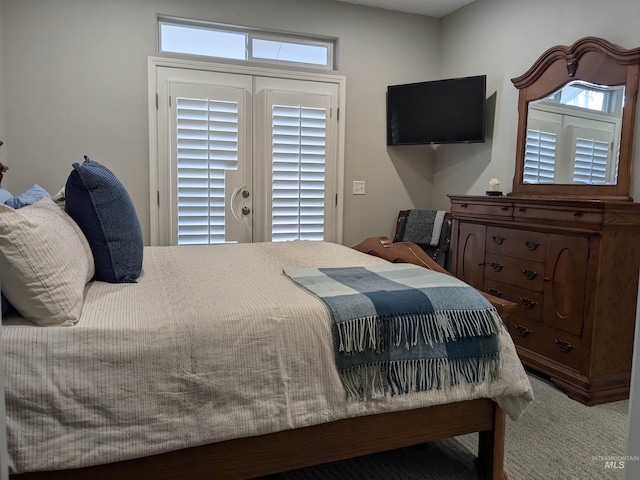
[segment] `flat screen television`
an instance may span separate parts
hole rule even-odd
[[[387,145],[445,144],[452,143],[482,143],[485,139],[486,75],[389,86],[387,90]]]

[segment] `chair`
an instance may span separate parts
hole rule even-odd
[[[401,210],[398,215],[393,242],[411,242],[416,244],[421,248],[436,262],[448,270],[448,253],[450,246],[452,216],[450,212],[431,210],[425,210],[411,209],[409,210]]]

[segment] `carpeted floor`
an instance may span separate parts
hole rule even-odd
[[[529,375],[537,399],[516,423],[507,418],[505,465],[510,480],[602,480],[623,478],[623,471],[605,468],[605,460],[597,457],[611,457],[624,456],[626,447],[626,422],[629,402],[623,401],[592,407],[587,407],[572,400],[541,378]],[[268,477],[272,480],[387,480],[478,479],[473,462],[477,446],[477,434],[472,434],[429,444],[297,470]]]

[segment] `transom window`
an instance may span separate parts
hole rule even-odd
[[[158,51],[213,57],[251,62],[275,63],[329,69],[335,69],[334,61],[335,39],[331,39],[257,30],[249,27],[219,24],[201,21],[158,17]]]

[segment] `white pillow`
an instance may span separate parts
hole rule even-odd
[[[0,279],[3,293],[12,305],[26,318],[42,326],[73,325],[78,321],[82,310],[85,284],[94,276],[94,262],[89,245],[83,233],[72,219],[50,199],[45,198],[32,205],[16,209],[0,204]]]

